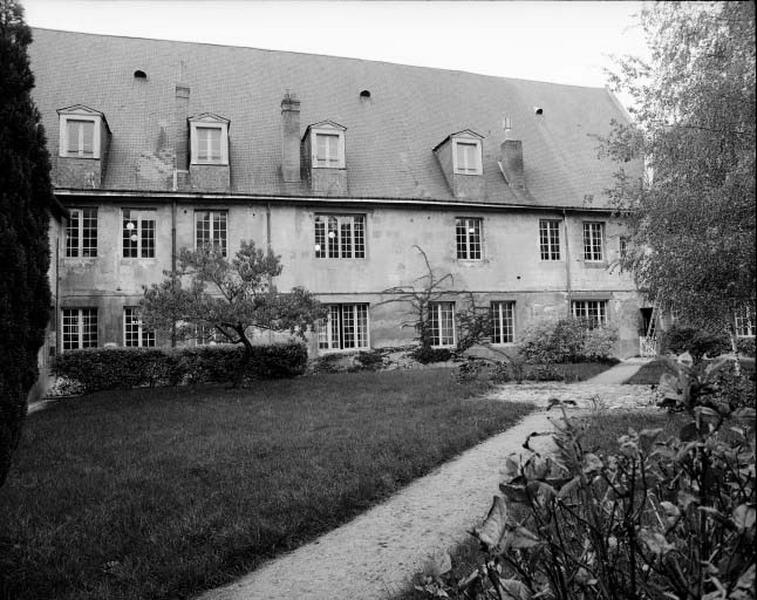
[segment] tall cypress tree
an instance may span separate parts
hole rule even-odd
[[[50,177],[50,162],[39,114],[30,96],[34,83],[26,50],[32,39],[30,28],[24,23],[22,7],[14,0],[0,0],[0,485],[5,482],[13,452],[18,444],[27,408],[27,394],[38,378],[37,355],[43,342],[51,304],[51,295],[47,273],[49,264],[48,220],[53,198]]]

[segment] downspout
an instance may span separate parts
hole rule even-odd
[[[270,203],[266,203],[266,238],[267,248],[270,252],[271,248],[271,210]]]
[[[567,308],[568,312],[568,317],[572,316],[571,305],[571,300],[572,288],[570,264],[571,260],[570,249],[570,237],[567,216],[566,210],[564,208],[562,211],[565,230],[565,249],[566,255],[565,259],[566,281],[566,289],[568,296],[568,304]]]
[[[176,274],[177,248],[177,239],[176,222],[177,206],[176,199],[172,197],[171,206],[171,274],[173,278]],[[177,342],[176,323],[174,322],[171,329],[171,347],[175,349]],[[177,170],[174,168],[173,179],[173,191],[177,191]]]
[[[60,236],[56,236],[55,253],[55,295],[53,323],[55,334],[55,350],[56,356],[60,353],[62,346],[62,342],[60,338],[60,333],[58,328],[59,322],[60,300],[59,302],[60,290]]]

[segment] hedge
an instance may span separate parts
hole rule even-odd
[[[244,351],[242,346],[219,345],[176,349],[138,348],[99,348],[68,351],[59,355],[53,362],[52,371],[55,375],[79,381],[87,392],[102,390],[213,382],[231,382],[236,380],[243,363]],[[303,373],[307,363],[307,352],[304,344],[293,342],[284,344],[254,346],[251,361],[243,376],[247,379],[270,379],[294,377]]]

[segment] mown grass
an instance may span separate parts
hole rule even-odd
[[[609,369],[618,363],[607,361],[605,362],[560,363],[550,365],[550,367],[563,376],[565,382],[571,383],[576,382],[585,381]],[[528,374],[528,366],[525,373]]]
[[[623,383],[627,384],[656,385],[659,383],[661,375],[666,371],[663,361],[658,359],[650,362],[643,365],[641,369],[630,378]],[[739,361],[741,367],[745,374],[752,375],[755,370],[755,360],[752,358],[741,358]]]
[[[465,449],[509,427],[532,409],[526,405],[467,399],[475,390],[456,384],[448,369],[329,375],[257,383],[253,389],[235,390],[211,387],[104,392],[53,406],[29,417],[9,480],[0,491],[0,598],[111,599],[181,598],[227,582],[257,566],[263,560],[293,548],[343,522]]]

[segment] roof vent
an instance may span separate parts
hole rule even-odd
[[[359,95],[361,100],[367,100],[371,98],[371,93],[369,90],[365,89],[361,91]]]
[[[147,75],[144,71],[140,70],[135,70],[133,75],[135,79],[147,79]]]
[[[534,106],[534,113],[537,115],[542,115],[543,113],[543,108]]]

